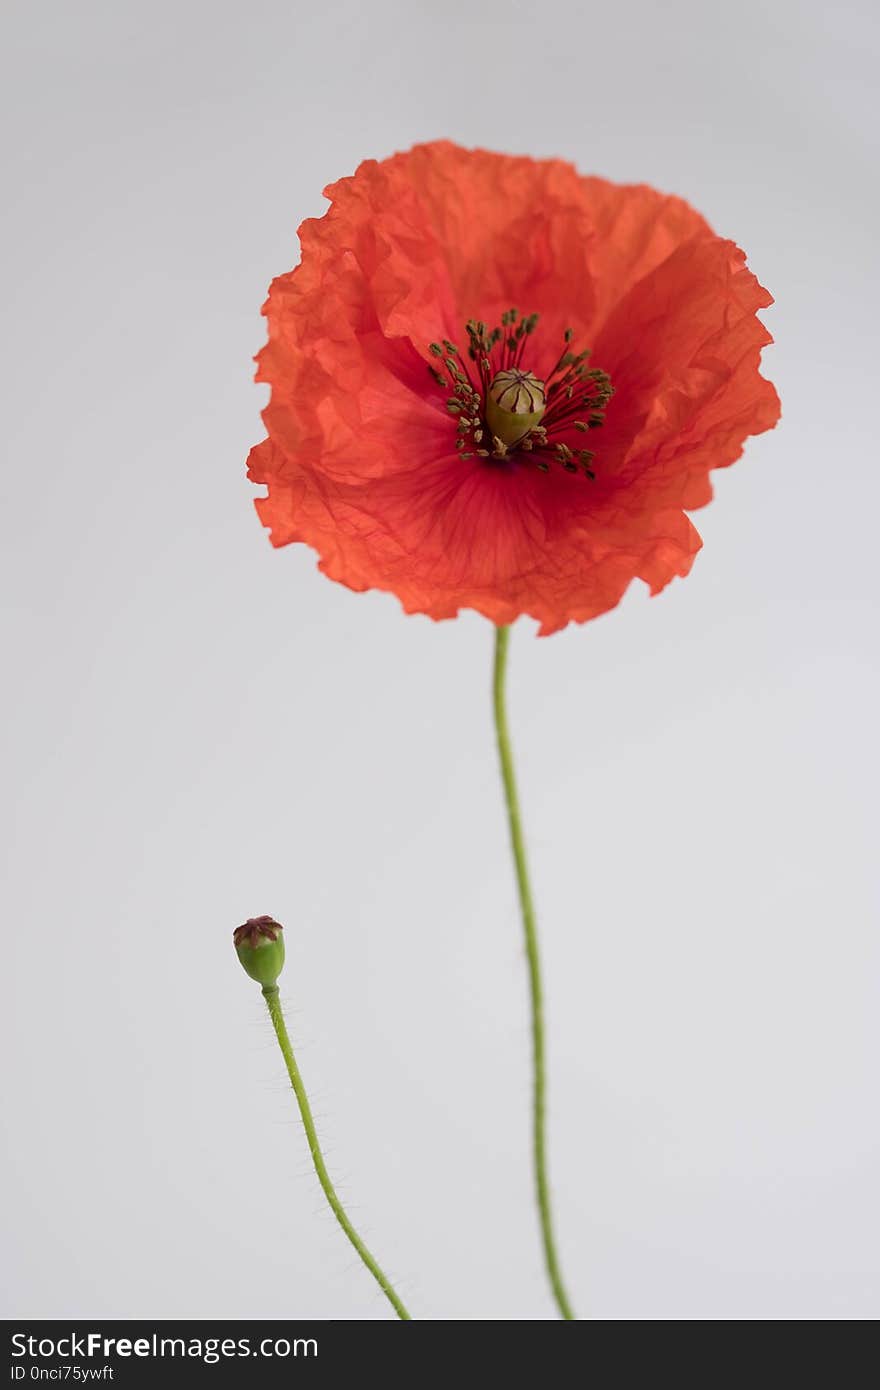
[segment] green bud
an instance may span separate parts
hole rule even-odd
[[[281,925],[268,915],[250,919],[236,929],[233,934],[234,945],[241,965],[251,978],[264,986],[274,986],[284,965],[285,951]]]

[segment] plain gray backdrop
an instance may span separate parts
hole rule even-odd
[[[510,701],[547,966],[551,1163],[564,1266],[580,1316],[619,1320],[874,1319],[880,1310],[877,913],[873,857],[877,778],[877,123],[878,15],[871,3],[460,3],[59,3],[8,3],[4,23],[4,629],[3,983],[5,1267],[2,1311],[7,1317],[389,1317],[390,1311],[324,1208],[259,994],[236,965],[229,934],[246,915],[271,912],[287,925],[285,999],[334,1177],[417,1319],[550,1319],[530,1197],[526,978],[489,715],[490,625],[472,614],[442,625],[404,616],[391,596],[353,594],[320,576],[306,548],[271,551],[243,469],[266,391],[251,382],[267,282],[298,259],[297,224],[324,209],[321,188],[359,163],[433,137],[573,161],[584,171],[681,193],[742,247],[778,302],[764,317],[776,339],[764,362],[783,399],[783,423],[717,479],[717,500],[694,518],[706,542],[691,575],[652,601],[638,585],[612,615],[541,641],[526,622],[513,632]]]

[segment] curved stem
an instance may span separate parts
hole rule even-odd
[[[536,1193],[546,1267],[556,1303],[563,1318],[574,1321],[575,1316],[564,1287],[555,1244],[547,1171],[545,1125],[545,1055],[542,984],[535,914],[529,878],[506,710],[505,683],[510,627],[499,626],[496,631],[493,683],[493,707],[502,778],[524,930],[531,1001],[533,1068],[533,1156]]]
[[[329,1204],[339,1224],[364,1264],[376,1280],[401,1320],[411,1320],[410,1315],[385,1274],[358,1235],[347,1216],[328,1174],[319,1144],[309,1103],[287,1031],[277,985],[266,985],[263,989],[270,1015],[300,1112],[316,1174]]]

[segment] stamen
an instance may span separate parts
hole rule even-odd
[[[456,421],[455,447],[461,460],[488,459],[511,470],[521,464],[548,473],[553,463],[567,473],[595,479],[593,451],[575,448],[563,435],[588,432],[601,426],[614,389],[606,372],[586,366],[590,350],[572,351],[573,329],[564,330],[564,349],[546,380],[539,379],[527,366],[528,350],[540,316],[535,313],[523,316],[515,306],[501,315],[501,325],[489,329],[482,320],[470,320],[466,325],[469,349],[465,358],[450,340],[429,344],[430,355],[441,360],[443,371],[429,363],[428,369],[437,385],[454,393],[445,400],[446,409]],[[483,444],[488,433],[491,449]]]

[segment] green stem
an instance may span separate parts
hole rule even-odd
[[[353,1227],[330,1180],[319,1144],[310,1106],[288,1034],[283,1014],[277,985],[265,985],[263,989],[270,1015],[300,1112],[316,1174],[328,1202],[339,1224],[364,1264],[376,1280],[401,1320],[411,1320],[410,1315],[388,1279]]]
[[[510,628],[500,625],[496,631],[493,683],[493,700],[495,724],[503,785],[524,930],[530,990],[533,1064],[533,1153],[535,1184],[546,1268],[556,1303],[563,1318],[574,1321],[575,1316],[564,1287],[555,1245],[547,1170],[545,1127],[546,1098],[543,995],[535,913],[529,878],[506,710],[505,683]]]

